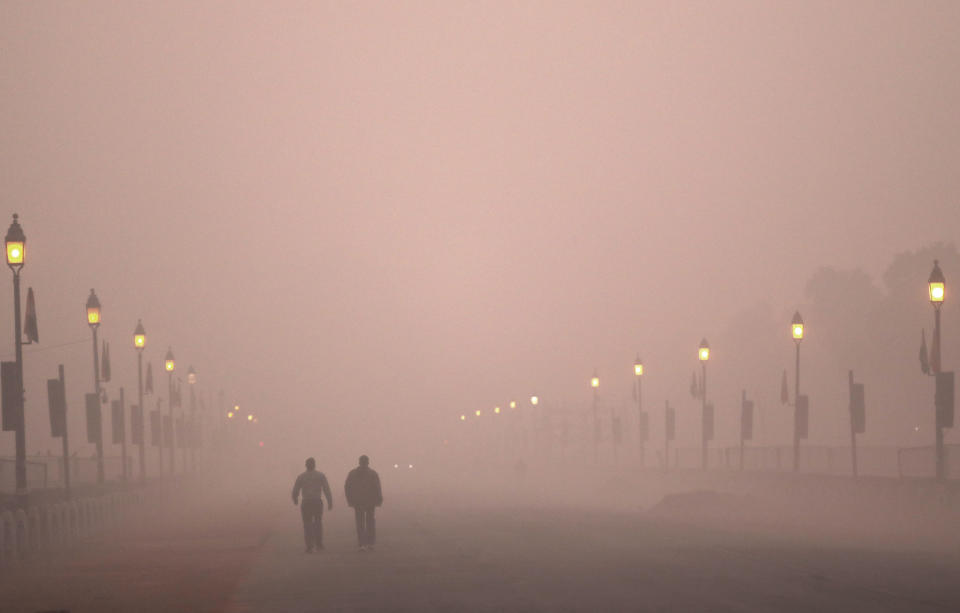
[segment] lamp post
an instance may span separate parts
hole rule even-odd
[[[25,418],[23,384],[22,336],[21,323],[20,284],[20,274],[25,262],[25,235],[18,221],[18,215],[13,213],[13,219],[5,238],[7,264],[13,272],[15,355],[17,373],[16,380],[18,407],[18,421],[15,434],[15,451],[16,455],[15,466],[16,494],[21,505],[25,507],[27,493],[25,427]]]
[[[186,443],[190,446],[191,464],[191,469],[196,472],[196,433],[195,428],[197,427],[195,409],[195,385],[197,381],[197,376],[195,371],[191,364],[188,369],[187,380],[190,392],[190,422],[189,433]]]
[[[792,337],[795,343],[796,350],[795,369],[794,420],[793,443],[793,471],[798,473],[800,461],[800,424],[801,414],[800,387],[799,383],[800,379],[800,346],[804,336],[804,323],[798,310],[794,315],[791,324]]]
[[[175,360],[171,349],[169,347],[164,359],[164,368],[168,375],[168,410],[170,421],[170,458],[169,467],[171,475],[175,473],[175,450],[173,413],[174,399],[173,374],[175,370]],[[161,448],[164,442],[161,439]]]
[[[101,305],[93,289],[91,289],[86,304],[87,322],[92,331],[93,349],[94,383],[94,393],[97,398],[97,409],[100,410],[100,374],[98,336],[98,329],[101,322]],[[96,422],[98,430],[96,434],[97,474],[97,482],[101,484],[104,482],[103,450],[101,421],[98,414]]]
[[[698,356],[702,366],[702,373],[700,389],[702,404],[702,469],[706,471],[708,464],[707,452],[708,440],[707,424],[706,377],[706,369],[707,363],[710,357],[710,349],[707,340],[703,338],[699,347]]]
[[[594,464],[598,463],[598,451],[600,431],[598,412],[598,391],[600,383],[600,379],[595,371],[590,381],[591,387],[593,390],[593,403],[592,407],[593,417],[593,454]]]
[[[941,338],[941,309],[945,296],[945,278],[936,259],[928,281],[928,287],[929,299],[934,309],[935,322],[934,327],[931,351],[930,368],[935,381],[937,374],[941,372],[940,342]],[[945,478],[945,472],[943,446],[943,426],[935,403],[934,415],[936,480],[941,481]]]
[[[638,433],[640,460],[641,469],[645,463],[645,437],[647,433],[643,421],[644,416],[642,408],[642,377],[644,373],[644,367],[638,353],[634,366],[634,372],[636,379],[637,400],[638,412]]]
[[[145,454],[145,431],[144,420],[145,414],[143,402],[143,387],[142,354],[146,344],[146,336],[142,321],[138,319],[133,338],[135,348],[137,352],[138,376],[138,404],[139,420],[139,464],[140,479],[143,483],[146,479]]]

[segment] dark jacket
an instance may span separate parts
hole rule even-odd
[[[383,500],[379,477],[375,470],[368,467],[358,466],[349,473],[345,483],[345,492],[347,503],[350,507],[369,508],[382,505]]]
[[[326,496],[328,507],[332,507],[332,502],[331,491],[329,487],[327,479],[323,473],[315,470],[308,470],[298,476],[294,485],[292,493],[293,501],[296,503],[301,492],[304,501],[322,501],[322,496]]]

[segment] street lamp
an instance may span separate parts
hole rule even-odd
[[[98,330],[101,320],[101,305],[93,289],[91,289],[86,304],[87,322],[92,331],[93,347],[94,382],[94,393],[97,398],[97,409],[100,413],[100,367],[99,363]],[[103,450],[102,437],[102,428],[98,414],[97,421],[96,443],[97,465],[97,480],[101,485],[104,481]]]
[[[496,414],[500,414],[501,410],[499,406],[498,406],[494,408],[494,413]]]
[[[190,392],[190,416],[187,440],[186,442],[190,449],[191,461],[191,466],[192,470],[196,471],[196,449],[195,430],[196,426],[195,403],[195,385],[197,382],[197,375],[192,365],[188,367],[187,380]]]
[[[593,448],[594,464],[598,463],[598,453],[600,430],[598,414],[598,392],[600,381],[596,369],[590,381],[591,388],[593,389],[593,403],[592,407],[593,417]]]
[[[931,350],[930,368],[934,377],[935,383],[941,370],[941,356],[940,352],[941,338],[941,310],[945,297],[945,278],[937,260],[934,260],[934,266],[928,279],[928,292],[930,301],[934,309],[935,322]],[[935,401],[935,452],[936,476],[937,480],[943,480],[945,476],[943,441],[943,426]]]
[[[710,348],[706,338],[703,338],[700,344],[698,352],[698,357],[702,367],[702,373],[700,389],[702,404],[702,469],[706,471],[708,463],[707,453],[708,439],[707,425],[706,376],[706,369],[707,363],[710,358]]]
[[[169,467],[171,475],[175,473],[175,452],[173,407],[174,405],[174,389],[172,377],[175,370],[175,359],[171,348],[169,347],[164,359],[164,366],[165,370],[168,374],[168,410],[170,421],[170,458]]]
[[[17,418],[15,437],[16,457],[15,467],[16,493],[20,503],[25,507],[27,492],[26,465],[25,416],[23,404],[23,370],[20,287],[20,273],[25,263],[25,247],[26,237],[18,221],[18,215],[13,213],[13,219],[5,238],[7,263],[13,273],[14,318],[16,377]]]
[[[539,404],[539,400],[538,396],[534,395],[530,397],[530,401],[531,405],[536,406]]]
[[[144,482],[146,478],[145,457],[145,431],[144,418],[145,412],[143,406],[143,384],[142,361],[142,355],[146,345],[146,339],[145,330],[141,320],[138,319],[138,322],[134,332],[133,341],[134,346],[137,352],[138,384],[139,437],[140,444],[139,451],[139,460],[140,480]]]
[[[799,384],[800,376],[800,346],[804,336],[804,323],[798,310],[793,317],[791,324],[792,337],[796,345],[794,411],[793,469],[795,473],[799,471],[800,454],[799,450],[800,438],[800,411],[802,410],[800,396],[800,388]]]
[[[642,408],[642,379],[644,372],[644,366],[638,353],[634,365],[634,372],[636,380],[636,384],[638,409],[638,431],[640,460],[641,468],[643,468],[645,463],[645,450],[644,446],[647,433],[644,421],[644,414]]]

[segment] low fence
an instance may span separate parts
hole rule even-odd
[[[859,475],[905,478],[933,478],[935,474],[935,446],[902,447],[886,446],[857,446],[857,466]],[[852,475],[852,459],[850,447],[832,447],[801,444],[799,452],[799,472],[813,474]],[[793,471],[793,446],[743,446],[743,470],[756,471]],[[707,469],[739,470],[741,466],[741,447],[707,447]],[[702,451],[698,448],[671,449],[670,468],[698,469],[702,467]],[[960,445],[944,445],[946,475],[947,479],[960,479]],[[662,451],[656,454],[659,466],[663,467]]]
[[[30,490],[64,486],[64,466],[62,456],[32,455],[27,457],[27,483]],[[70,471],[71,485],[93,484],[97,482],[97,459],[88,457],[70,457]],[[15,493],[15,458],[0,457],[0,493]],[[119,480],[123,473],[122,458],[113,456],[108,456],[103,459],[105,480]],[[133,457],[127,457],[128,475],[133,475]]]
[[[27,557],[44,552],[68,548],[80,539],[117,526],[130,511],[142,502],[144,494],[139,490],[104,494],[100,496],[80,498],[68,501],[34,506],[24,509],[0,511],[0,564],[13,564]]]

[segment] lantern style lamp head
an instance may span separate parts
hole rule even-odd
[[[482,411],[478,409],[475,412],[476,417],[480,417],[482,413]]]
[[[499,406],[498,406],[494,408],[494,413],[496,414],[500,414],[501,410]]]
[[[600,381],[598,376],[595,372],[590,381],[591,387],[597,389],[595,388],[599,388]]]
[[[187,378],[188,384],[192,385],[196,384],[197,380],[197,376],[194,369],[191,365],[188,369]]]
[[[634,366],[635,375],[639,377],[643,375],[643,364],[638,353]]]
[[[798,310],[794,315],[791,323],[792,337],[798,345],[802,340],[804,336],[804,323]]]
[[[539,404],[539,400],[538,396],[534,395],[530,397],[530,401],[531,405],[536,406]]]
[[[90,327],[94,328],[98,327],[101,321],[101,305],[93,289],[91,289],[90,294],[86,303],[87,320]]]
[[[141,320],[138,319],[138,323],[135,329],[134,334],[134,345],[137,350],[142,351],[145,347],[146,343],[145,330],[142,324]]]
[[[247,418],[248,422],[252,422],[254,420],[254,416],[252,414],[248,414]]]
[[[466,416],[465,414],[461,414],[460,417],[460,421],[464,421],[466,420]]]
[[[233,419],[234,415],[234,412],[232,411],[228,411],[227,414],[228,419]]]
[[[5,237],[7,264],[17,275],[24,265],[25,237],[23,230],[18,221],[18,215],[13,213],[13,220]]]
[[[164,359],[164,367],[167,372],[174,372],[175,368],[175,361],[172,349],[168,348],[168,351]]]
[[[705,337],[701,342],[699,349],[698,357],[701,362],[705,362],[709,360],[710,354],[710,350],[709,345]]]
[[[510,401],[509,405],[511,409],[515,409],[517,408],[517,404],[516,401]]]
[[[935,260],[933,269],[928,280],[929,296],[930,301],[937,309],[941,306],[945,297],[945,279],[937,260]]]

